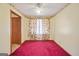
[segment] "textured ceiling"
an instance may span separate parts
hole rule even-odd
[[[48,16],[53,16],[67,5],[66,3],[43,3],[43,4],[40,4],[40,6],[38,5],[38,7],[40,7],[40,8],[37,8],[37,4],[36,3],[14,3],[14,4],[12,4],[16,9],[18,9],[21,13],[23,13],[25,16],[48,17]],[[39,10],[36,9],[39,9]],[[40,11],[39,10],[40,10]]]

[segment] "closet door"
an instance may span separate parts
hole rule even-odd
[[[17,17],[12,17],[12,44],[20,44],[21,42],[21,18]]]

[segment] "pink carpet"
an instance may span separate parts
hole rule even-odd
[[[68,53],[55,42],[56,41],[50,40],[36,40],[32,41],[34,40],[28,40],[30,41],[26,41],[17,49],[15,49],[17,50],[13,52],[10,56],[70,56],[70,54]]]

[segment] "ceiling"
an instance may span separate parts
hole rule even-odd
[[[17,9],[23,14],[26,16],[30,16],[41,17],[48,17],[53,16],[61,10],[68,4],[66,3],[12,3],[11,5],[13,6]]]

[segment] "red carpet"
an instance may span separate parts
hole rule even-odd
[[[25,41],[16,51],[11,54],[11,56],[70,56],[70,54],[68,53],[55,42],[56,41],[50,40],[35,40],[37,41],[33,40],[35,41],[31,40],[29,41]]]

